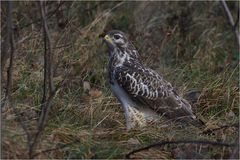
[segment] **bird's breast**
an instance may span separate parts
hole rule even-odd
[[[113,83],[111,85],[111,89],[114,94],[117,98],[122,104],[123,106],[130,105],[135,106],[135,103],[131,100],[129,96],[124,90],[118,83],[115,79],[113,79]]]

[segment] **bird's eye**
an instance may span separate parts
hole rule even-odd
[[[121,37],[118,35],[114,35],[114,39],[119,39]]]

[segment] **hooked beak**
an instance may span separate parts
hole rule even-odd
[[[113,45],[113,43],[112,39],[109,37],[110,36],[104,33],[103,33],[99,35],[99,38],[103,38],[104,41]]]
[[[107,35],[105,35],[104,38],[104,40],[112,44],[113,44],[112,39]]]
[[[109,35],[108,35],[104,33],[100,35],[99,34],[99,38],[103,38],[103,42],[106,42],[107,45],[109,50],[111,51],[114,50],[115,46],[115,45]]]

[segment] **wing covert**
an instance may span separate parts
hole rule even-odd
[[[163,98],[167,96],[168,96],[169,92],[173,89],[170,83],[166,82],[159,74],[154,71],[150,69],[146,69],[138,67],[139,68],[121,66],[115,69],[114,77],[122,88],[130,95],[137,98],[143,98],[147,100],[155,100],[159,98]]]

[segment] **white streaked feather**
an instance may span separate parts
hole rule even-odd
[[[140,106],[139,106],[134,102],[131,100],[129,96],[119,84],[114,80],[112,85],[111,83],[111,88],[114,94],[118,99],[122,105],[123,107],[124,112],[127,124],[127,128],[129,129],[135,126],[130,126],[133,125],[145,125],[141,123],[143,123],[144,119],[145,118],[149,120],[152,120],[157,118],[158,116],[158,114],[152,110],[152,109]],[[131,122],[131,117],[137,113],[138,115],[138,117],[142,115],[143,117],[138,120],[139,119],[132,120],[138,122]],[[140,124],[137,124],[138,123]]]

